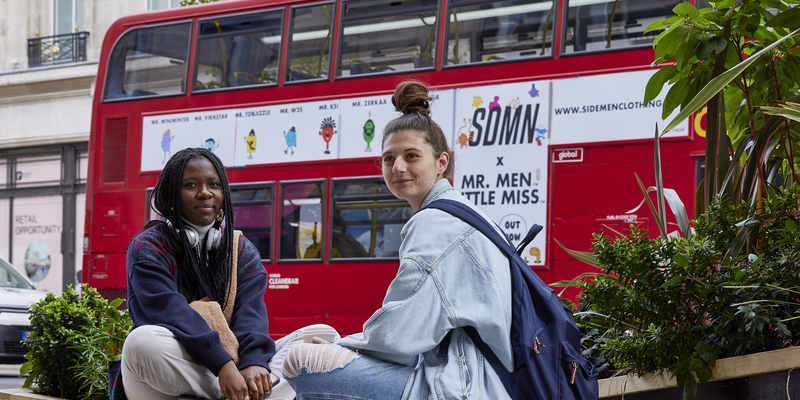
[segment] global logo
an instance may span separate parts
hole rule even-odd
[[[552,161],[557,163],[560,162],[578,162],[583,161],[583,148],[573,148],[571,149],[562,149],[553,151]]]

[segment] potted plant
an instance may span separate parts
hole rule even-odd
[[[108,399],[108,361],[119,359],[124,341],[132,324],[126,310],[117,309],[124,301],[120,298],[109,303],[96,290],[84,284],[78,294],[71,286],[59,298],[51,293],[30,308],[31,332],[25,342],[28,352],[25,357],[28,361],[21,366],[20,376],[30,373],[23,386],[29,389],[35,381],[37,385],[36,392],[44,395],[70,399],[93,400]]]
[[[800,120],[800,52],[795,35],[800,27],[800,9],[782,1],[756,0],[709,0],[714,7],[700,10],[685,2],[673,8],[677,16],[653,23],[647,30],[664,29],[654,42],[656,63],[671,63],[657,71],[645,89],[645,102],[655,98],[668,81],[671,85],[664,103],[664,117],[680,106],[680,114],[664,129],[665,133],[708,103],[706,118],[706,173],[695,198],[697,218],[691,226],[679,198],[661,183],[657,128],[655,146],[656,185],[648,189],[638,180],[661,233],[656,239],[635,228],[625,232],[616,232],[617,238],[596,235],[592,253],[566,250],[601,270],[553,285],[581,287],[579,321],[591,336],[590,356],[599,353],[621,372],[662,374],[649,381],[663,380],[663,386],[673,385],[684,399],[696,395],[699,384],[721,377],[718,359],[730,370],[734,357],[796,346],[800,332],[800,260],[798,158],[800,131],[796,122]],[[668,237],[666,202],[673,211],[679,234]],[[787,393],[791,390],[785,371],[782,377]],[[800,361],[799,353],[794,364],[783,367],[787,371]],[[635,384],[651,390],[659,385]],[[648,196],[657,191],[655,205]]]

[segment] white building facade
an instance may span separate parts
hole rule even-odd
[[[108,27],[119,17],[129,14],[179,6],[179,0],[0,0],[0,257],[10,262],[39,289],[59,293],[69,285],[79,284],[82,259],[88,145],[92,112],[92,100],[101,46]]]

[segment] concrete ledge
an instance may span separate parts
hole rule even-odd
[[[59,398],[41,395],[33,393],[32,389],[17,388],[13,389],[4,389],[0,390],[0,400],[28,400],[32,399],[49,400],[59,400]]]
[[[800,347],[795,347],[723,359],[717,361],[712,371],[710,382],[740,378],[782,371],[786,371],[800,365]],[[635,375],[629,375],[599,380],[599,388],[600,398],[605,398],[669,388],[677,387],[676,379],[670,379],[671,372],[667,371],[658,374],[648,373],[639,378]]]

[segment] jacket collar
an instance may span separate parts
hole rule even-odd
[[[436,200],[442,196],[445,192],[453,189],[449,182],[446,178],[442,178],[434,184],[430,191],[423,202],[420,208],[423,208],[432,202]]]

